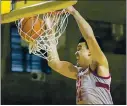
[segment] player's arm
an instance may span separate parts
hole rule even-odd
[[[109,69],[108,62],[105,56],[101,50],[101,49],[98,44],[95,38],[93,31],[91,27],[87,22],[80,14],[77,10],[76,11],[72,5],[71,7],[69,7],[67,8],[69,12],[73,15],[77,23],[82,34],[82,35],[87,42],[89,49],[92,55],[92,59],[98,63],[100,68],[102,68],[98,70],[98,75],[102,76],[106,76],[109,75]]]
[[[68,77],[69,78],[76,79],[77,77],[76,78],[77,74],[77,69],[73,66],[74,65],[69,62],[65,61],[60,61],[59,56],[57,51],[57,47],[55,45],[51,44],[50,47],[52,47],[53,51],[52,52],[48,52],[48,55],[50,55],[50,59],[53,59],[50,61],[48,61],[48,65],[55,71],[63,75],[64,76]]]
[[[59,56],[57,50],[57,46],[56,48],[55,41],[54,40],[50,40],[50,37],[48,37],[49,41],[49,44],[51,51],[48,51],[47,55],[48,53],[48,58],[49,62],[48,60],[48,65],[55,71],[69,78],[76,79],[77,69],[70,63],[66,61],[60,61]],[[52,17],[46,19],[46,27],[48,28],[52,28],[52,26],[51,21],[52,23],[51,18]],[[55,29],[54,27],[50,33],[54,33],[55,33]],[[54,37],[53,34],[51,34],[51,39],[55,39],[55,35]]]

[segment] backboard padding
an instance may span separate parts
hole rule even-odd
[[[11,1],[7,0],[2,0],[0,1],[1,9],[1,14],[5,14],[10,12],[11,8]]]
[[[2,23],[7,23],[15,21],[22,18],[27,17],[33,16],[39,14],[43,14],[45,13],[54,11],[62,9],[75,4],[78,2],[75,0],[70,0],[72,1],[66,0],[68,1],[64,0],[66,1],[43,1],[39,2],[41,1],[36,2],[36,5],[34,1],[32,2],[31,0],[31,4],[29,0],[29,3],[30,4],[28,4],[24,6],[23,6],[22,2],[23,3],[25,1],[20,1],[16,2],[19,4],[16,4],[16,8],[12,11],[11,12],[6,14],[2,14],[2,18],[0,19],[2,19]],[[19,7],[20,2],[22,4],[22,6]]]

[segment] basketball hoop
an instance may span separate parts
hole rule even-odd
[[[52,56],[51,55],[47,55],[48,52],[52,52],[53,51],[53,47],[52,49],[50,45],[51,41],[55,46],[57,46],[59,37],[62,35],[66,28],[68,23],[68,17],[70,14],[64,9],[63,9],[60,11],[48,12],[48,13],[41,15],[34,16],[34,21],[32,21],[32,26],[30,30],[26,32],[25,33],[22,29],[23,26],[22,23],[24,19],[25,18],[19,19],[21,20],[16,21],[16,25],[18,29],[20,35],[24,35],[25,36],[21,36],[23,40],[27,41],[29,44],[29,53],[33,53],[33,54],[43,58],[49,61],[51,61],[54,59],[50,57]],[[36,30],[35,31],[34,25],[36,25],[36,22],[40,21],[40,17],[42,19],[43,23],[43,25],[42,23],[40,29]],[[30,37],[29,33],[31,30],[34,31],[34,35],[31,35]]]

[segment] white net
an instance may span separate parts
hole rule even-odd
[[[26,32],[25,33],[22,29],[22,25],[23,27],[22,23],[24,19],[24,18],[20,20],[17,21],[19,22],[16,22],[17,27],[20,35],[23,35],[23,32],[25,36],[21,36],[25,41],[29,42],[29,53],[32,53],[49,61],[51,61],[53,58],[50,57],[52,56],[46,53],[54,51],[53,50],[53,49],[50,45],[50,43],[52,43],[57,46],[59,37],[62,35],[66,28],[68,23],[68,16],[70,15],[64,8],[63,10],[55,12],[52,12],[41,15],[37,15],[36,17],[37,18],[33,20],[31,26],[30,30],[29,30]],[[35,30],[34,27],[40,18],[43,20],[43,24],[41,26],[39,30]],[[34,33],[34,35],[30,35],[31,29]],[[36,38],[34,37],[35,33],[37,37]],[[42,30],[44,31],[41,31]]]

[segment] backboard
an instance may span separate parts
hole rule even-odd
[[[54,11],[66,8],[67,7],[75,4],[78,2],[75,0],[61,0],[63,1],[59,0],[46,0],[48,1],[44,0],[33,1],[31,0],[16,0],[8,1],[2,0],[1,3],[1,9],[2,13],[1,17],[2,21],[1,19],[2,23],[1,21],[2,25],[4,23],[9,23],[20,19],[23,18],[36,15],[39,14],[43,14],[45,13]]]

